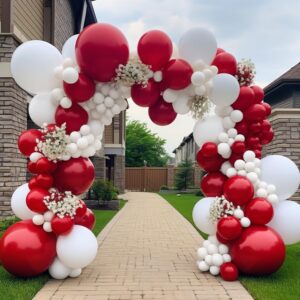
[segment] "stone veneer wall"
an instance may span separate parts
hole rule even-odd
[[[116,155],[115,157],[114,164],[114,185],[118,188],[120,193],[123,193],[125,189],[125,156],[120,155]]]

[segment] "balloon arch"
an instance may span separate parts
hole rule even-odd
[[[261,275],[273,273],[282,265],[285,257],[285,245],[300,241],[300,206],[294,202],[287,200],[297,190],[300,179],[299,172],[295,164],[287,158],[273,154],[262,159],[262,146],[269,143],[275,135],[267,118],[271,112],[270,106],[263,101],[264,91],[253,83],[255,72],[254,65],[248,59],[239,62],[229,53],[217,47],[216,39],[209,31],[199,28],[190,29],[181,38],[177,48],[163,31],[153,30],[145,33],[138,42],[137,53],[130,53],[126,37],[113,25],[97,23],[89,26],[78,35],[73,36],[66,41],[61,53],[53,46],[43,41],[29,41],[16,48],[11,61],[11,72],[18,85],[29,93],[34,95],[29,105],[30,118],[42,129],[28,129],[19,136],[18,146],[21,153],[28,158],[28,171],[34,175],[29,183],[21,186],[14,192],[11,202],[14,213],[22,220],[11,226],[2,237],[0,245],[1,262],[5,269],[15,275],[25,277],[37,275],[48,270],[53,278],[60,279],[79,276],[83,268],[92,262],[97,252],[97,241],[91,230],[96,222],[93,213],[79,197],[90,188],[94,178],[94,167],[89,159],[102,147],[101,143],[104,126],[111,124],[113,116],[128,108],[126,99],[131,97],[136,104],[147,108],[150,119],[158,125],[172,124],[178,114],[191,114],[195,119],[194,138],[200,149],[197,155],[198,164],[208,173],[201,179],[201,188],[205,197],[196,204],[193,211],[194,224],[210,236],[197,251],[199,270],[216,275],[220,274],[224,280],[237,280],[239,272],[252,275]],[[213,105],[215,114],[211,113]]]

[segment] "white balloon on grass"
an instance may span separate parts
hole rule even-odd
[[[296,243],[300,241],[300,205],[293,201],[286,200],[280,202],[274,206],[274,215],[272,221],[268,225],[277,231],[282,237],[285,244],[288,245]]]
[[[51,123],[55,123],[55,113],[58,105],[54,105],[52,101],[51,100],[51,94],[49,93],[42,93],[33,97],[29,104],[29,113],[30,117],[34,123],[40,127],[42,127],[44,123],[51,124]]]
[[[14,192],[11,199],[11,204],[12,210],[17,217],[23,220],[32,219],[32,217],[37,213],[35,213],[29,209],[26,203],[26,197],[30,190],[27,183],[18,187]]]
[[[204,143],[209,142],[213,142],[217,143],[218,141],[218,137],[220,133],[224,132],[224,128],[222,123],[222,119],[218,116],[210,116],[203,120],[198,120],[195,125],[193,131],[193,133],[194,139],[199,147],[201,147]]]
[[[75,45],[78,37],[79,35],[78,34],[71,36],[64,44],[62,50],[62,56],[65,58],[70,58],[76,63]]]
[[[50,265],[49,270],[49,274],[55,279],[60,280],[64,279],[68,277],[71,271],[71,269],[63,264],[60,260],[56,257],[53,263]]]
[[[269,155],[261,160],[261,180],[266,182],[269,184],[273,184],[276,188],[276,193],[279,199],[282,200],[290,198],[297,190],[300,183],[300,174],[298,169],[295,163],[288,158],[280,155]]]
[[[194,223],[198,229],[199,228],[202,231],[208,234],[215,234],[216,232],[216,225],[211,221],[209,217],[210,215],[210,208],[215,199],[214,197],[208,197],[202,199],[197,202],[193,209],[193,210],[192,214]]]
[[[179,41],[178,48],[180,57],[188,61],[192,65],[196,63],[197,61],[202,60],[205,64],[210,65],[215,56],[217,49],[217,42],[213,34],[208,30],[204,28],[192,28],[183,34]]]
[[[175,102],[172,103],[174,109],[176,113],[181,114],[186,114],[190,111],[189,100],[189,96],[187,95],[182,95],[178,97]]]
[[[70,233],[66,235],[60,235],[57,240],[57,244],[56,248],[58,257],[63,264],[73,269],[86,267],[88,265],[93,261],[96,256],[98,247],[97,239],[91,231],[85,227],[78,225],[74,225]]]
[[[12,56],[11,63],[11,70],[13,77],[19,86],[31,94],[35,94],[49,92],[53,89],[59,86],[59,81],[55,75],[54,69],[62,64],[63,58],[57,48],[47,42],[36,40],[28,41],[20,45],[15,51]]]

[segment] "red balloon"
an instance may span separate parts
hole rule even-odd
[[[27,165],[27,168],[30,173],[35,174],[37,173],[36,167],[36,163],[31,161],[29,161]]]
[[[238,133],[243,135],[246,136],[247,136],[248,132],[248,126],[246,121],[245,120],[241,120],[243,121],[236,123],[235,128],[238,132]]]
[[[245,204],[250,201],[253,197],[254,193],[254,189],[252,184],[246,177],[236,175],[228,179],[224,186],[224,195],[227,200],[233,202],[233,203],[236,207],[237,205],[241,206]]]
[[[267,132],[263,132],[262,136],[260,140],[263,145],[270,143],[272,141],[274,137],[274,133],[272,129],[272,128]]]
[[[7,271],[16,276],[29,277],[38,275],[46,271],[52,263],[56,255],[56,239],[54,234],[45,232],[42,227],[34,225],[31,220],[27,220],[18,222],[9,227],[7,231],[4,234],[1,240],[1,261],[3,266]]]
[[[251,123],[249,126],[249,131],[254,134],[256,134],[260,132],[261,132],[261,123],[259,122],[253,122],[255,123]]]
[[[266,119],[262,121],[261,124],[261,128],[262,132],[269,132],[271,128],[271,124],[269,120]]]
[[[175,90],[180,90],[185,88],[190,85],[191,81],[191,77],[193,73],[193,70],[189,63],[182,59],[173,59],[168,62],[168,63],[164,69],[163,74],[163,80],[165,83],[167,88],[169,88]]]
[[[31,178],[28,184],[29,189],[31,190],[35,188],[38,188],[39,186],[37,182],[37,176],[36,176],[32,178]]]
[[[78,81],[73,84],[71,84],[64,82],[63,84],[64,90],[67,96],[74,102],[83,102],[88,100],[94,95],[95,91],[95,83],[83,73],[80,73],[79,76]]]
[[[261,159],[262,155],[262,154],[261,150],[255,149],[254,151],[256,158],[257,158]]]
[[[264,93],[263,89],[262,89],[258,86],[252,86],[251,88],[253,91],[255,96],[254,101],[254,103],[258,103],[257,104],[261,103],[264,97]]]
[[[270,222],[273,217],[273,206],[264,198],[260,198],[258,197],[249,202],[245,208],[245,216],[249,218],[251,222],[251,224],[260,225],[264,225]]]
[[[225,50],[221,48],[217,48],[217,50],[216,55],[217,55],[221,53],[225,53],[226,51]]]
[[[45,157],[40,157],[36,163],[35,169],[36,171],[35,173],[41,174],[42,173],[52,173],[56,168],[56,163],[53,162],[49,160]]]
[[[160,85],[152,80],[149,80],[147,86],[145,87],[141,85],[136,85],[132,86],[131,91],[131,96],[133,101],[138,105],[144,107],[148,107],[154,105],[158,100],[160,96]]]
[[[202,179],[201,182],[201,189],[204,195],[208,197],[211,197],[222,196],[223,192],[223,188],[225,183],[227,179],[227,177],[220,172],[214,172],[206,174]]]
[[[223,52],[218,54],[217,54],[212,63],[210,64],[213,65],[214,65],[218,67],[218,73],[227,73],[233,75],[235,75],[237,70],[237,63],[235,57],[229,53]]]
[[[223,240],[231,241],[239,237],[242,232],[242,227],[240,222],[241,221],[236,218],[232,216],[226,216],[228,217],[223,217],[220,219],[219,220],[217,224],[217,231],[221,238],[225,239]]]
[[[245,152],[246,148],[245,143],[241,141],[235,141],[232,145],[231,147],[233,152],[237,154],[243,154]]]
[[[228,160],[229,160],[229,161],[233,166],[235,162],[235,161],[239,159],[243,159],[243,153],[232,153]]]
[[[38,186],[42,188],[47,189],[51,188],[53,185],[53,177],[51,175],[47,174],[39,174],[36,178],[36,182]]]
[[[89,189],[93,182],[95,176],[95,172],[94,167],[92,163],[88,158],[84,158],[80,157],[81,158],[72,158],[67,161],[61,161],[57,163],[57,168],[53,176],[54,178],[54,185],[58,190],[62,192],[67,191],[71,191],[75,195],[79,195],[83,193]]]
[[[39,213],[43,213],[47,211],[48,209],[44,202],[44,197],[48,196],[50,195],[48,191],[44,189],[40,188],[35,188],[31,190],[30,191],[26,197],[26,203],[29,209],[35,212]]]
[[[163,32],[159,30],[152,30],[145,33],[140,39],[138,43],[137,49],[139,57],[143,63],[150,66],[153,71],[161,70],[167,63],[171,57],[173,49],[172,42],[168,35]]]
[[[91,230],[94,228],[96,221],[94,214],[90,209],[87,209],[86,213],[84,215],[80,217],[76,215],[75,218],[75,224],[80,225],[86,227]]]
[[[51,221],[51,225],[53,232],[57,235],[66,234],[70,232],[73,227],[74,223],[73,219],[70,218],[72,217],[66,216],[62,218],[61,218],[56,215],[53,218]]]
[[[225,160],[218,154],[216,155],[218,156],[208,158],[203,155],[202,149],[197,152],[197,161],[200,167],[207,172],[212,172],[219,171],[221,167],[221,166]]]
[[[265,107],[261,104],[253,104],[245,111],[244,116],[246,121],[251,122],[259,122],[266,118],[266,111]]]
[[[271,106],[267,103],[266,102],[262,102],[261,105],[263,105],[265,107],[266,111],[266,116],[269,116],[270,115],[272,110]]]
[[[248,137],[246,141],[247,142],[247,146],[251,149],[255,149],[256,147],[260,145],[260,139],[258,137],[250,136],[252,137]]]
[[[158,100],[154,105],[150,106],[148,110],[148,114],[153,123],[154,123],[158,125],[163,126],[171,124],[175,119],[177,115],[173,108],[172,103],[168,103],[164,101],[162,97],[160,96]]]
[[[206,157],[210,158],[214,157],[218,155],[218,151],[217,146],[215,143],[211,142],[206,142],[208,143],[204,143],[201,148],[201,152],[204,157]]]
[[[267,226],[259,225],[261,226],[252,226],[244,229],[239,239],[233,242],[230,251],[231,256],[239,271],[248,275],[267,275],[277,271],[284,262],[285,254],[285,246],[281,237],[275,230]]]
[[[230,262],[226,262],[228,263],[223,263],[220,268],[220,274],[223,279],[223,280],[228,281],[235,281],[238,279],[239,273],[237,268],[236,265]]]
[[[18,142],[18,147],[21,153],[26,156],[28,157],[32,154],[31,153],[35,152],[35,148],[37,144],[36,140],[39,139],[40,141],[42,137],[42,133],[40,130],[34,129],[28,129],[30,130],[23,131],[19,137]]]
[[[82,206],[82,207],[77,208],[76,212],[76,216],[80,217],[84,216],[87,210],[87,207],[84,201],[82,200],[80,200],[80,202]]]
[[[232,105],[233,108],[237,110],[245,111],[248,107],[254,103],[255,99],[255,95],[254,90],[247,86],[243,86],[240,88],[240,92],[239,95],[237,99]]]
[[[101,82],[109,82],[116,76],[116,70],[120,64],[126,65],[129,57],[129,50],[128,43],[125,36],[123,34],[119,29],[111,25],[103,23],[95,23],[85,28],[80,34],[76,42],[75,48],[77,61],[81,71],[94,80]]]
[[[57,109],[55,115],[55,120],[58,126],[60,126],[64,123],[66,123],[66,132],[69,134],[74,131],[79,131],[81,126],[87,123],[88,121],[88,114],[84,108],[83,108],[79,105],[75,103],[73,103],[71,107],[72,108],[66,109],[60,106]]]
[[[227,239],[222,238],[218,232],[216,232],[216,235],[217,239],[220,243],[229,245],[231,241],[225,240]]]

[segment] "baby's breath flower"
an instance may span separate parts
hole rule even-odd
[[[211,106],[211,103],[206,96],[202,96],[194,95],[189,101],[190,110],[192,114],[192,117],[196,119],[200,119],[203,118],[206,113],[208,113],[209,110]]]
[[[242,59],[241,62],[238,63],[237,68],[237,73],[235,76],[241,86],[250,86],[253,82],[256,72],[254,63],[249,59]]]
[[[215,201],[211,204],[210,209],[210,215],[209,217],[211,221],[215,223],[216,222],[221,218],[229,215],[233,215],[235,207],[234,207],[233,203],[229,201],[223,196],[219,197],[216,197]]]

